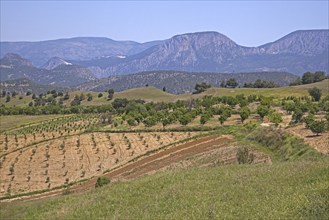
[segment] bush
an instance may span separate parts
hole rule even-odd
[[[266,128],[263,128],[256,130],[248,136],[248,139],[251,140],[255,141],[267,147],[268,148],[273,150],[279,148],[284,145],[285,136],[283,130],[274,128],[275,127],[270,127]]]
[[[249,116],[250,116],[251,112],[249,108],[245,106],[246,107],[242,107],[240,111],[240,116],[242,124]]]
[[[268,115],[270,111],[269,107],[264,105],[261,105],[257,107],[257,114],[261,117],[262,121],[266,115]]]
[[[110,181],[108,177],[104,176],[100,177],[99,176],[95,185],[95,188],[97,188],[101,187],[110,183]]]
[[[281,123],[283,120],[281,114],[277,112],[273,112],[269,117],[270,120],[273,124],[274,122],[276,126],[278,126],[280,122]]]
[[[324,132],[325,130],[325,122],[323,121],[313,121],[310,125],[309,127],[311,131],[317,135],[318,136],[319,134]]]
[[[319,101],[321,97],[322,93],[321,94],[321,90],[316,87],[314,87],[308,90],[309,94],[315,101]]]
[[[237,159],[239,164],[251,164],[253,162],[254,158],[253,154],[251,153],[249,153],[249,149],[246,147],[239,147],[236,154]]]
[[[314,121],[314,115],[312,114],[310,114],[303,119],[303,120],[305,123],[306,128],[309,129],[310,129],[311,125]]]

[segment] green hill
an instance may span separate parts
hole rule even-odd
[[[138,88],[126,90],[122,92],[115,93],[114,98],[118,98],[137,99],[142,99],[148,101],[148,100],[153,101],[158,101],[167,100],[172,98],[176,96],[175,95],[164,92],[162,90],[152,87],[141,87],[143,88]]]
[[[206,92],[199,94],[186,94],[176,95],[168,93],[156,88],[152,87],[143,87],[126,90],[121,92],[117,92],[114,94],[114,98],[140,99],[147,101],[152,101],[157,102],[161,101],[168,102],[173,102],[179,100],[189,100],[187,99],[202,97],[206,95],[219,96],[234,96],[239,94],[243,94],[247,96],[252,94],[259,95],[279,97],[291,96],[295,96],[299,97],[308,95],[308,89],[314,87],[318,87],[322,92],[322,97],[329,95],[329,78],[320,82],[305,85],[281,87],[277,88],[209,88]],[[89,93],[94,97],[90,102],[85,99],[80,103],[83,105],[101,105],[111,103],[107,99],[108,93],[102,92],[103,96],[98,98],[98,92],[75,91],[70,93],[70,98],[64,101],[64,105],[70,105],[70,102],[74,99],[75,95],[79,95],[84,94],[85,96]],[[11,98],[11,102],[6,102],[6,97],[0,98],[0,105],[4,104],[6,106],[26,106],[32,101],[31,96],[27,96],[24,94],[19,94],[15,98]],[[57,97],[56,99],[57,101],[62,97]],[[47,95],[47,99],[50,95]]]
[[[291,86],[275,88],[237,88],[233,89],[221,88],[213,88],[206,91],[204,95],[225,96],[236,95],[240,94],[249,95],[253,94],[257,95],[272,96],[278,97],[293,96],[303,96],[308,95],[308,90],[309,88],[318,87],[322,92],[323,96],[328,95],[329,95],[329,79],[323,81],[315,83],[303,85],[295,86]]]
[[[165,87],[168,92],[175,94],[192,93],[196,83],[204,82],[209,83],[214,87],[220,87],[221,81],[226,81],[231,78],[234,77],[240,85],[247,83],[255,82],[258,79],[267,81],[271,81],[281,86],[285,86],[296,80],[297,76],[286,72],[259,72],[229,73],[218,73],[196,72],[170,71],[146,71],[133,74],[123,75],[117,75],[88,82],[77,86],[78,90],[99,91],[104,91],[110,87],[116,91],[124,91],[128,89],[142,87],[146,85],[152,86],[161,89]]]

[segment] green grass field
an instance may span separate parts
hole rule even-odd
[[[190,94],[185,94],[175,95],[164,92],[162,90],[152,87],[146,87],[130,89],[125,91],[115,93],[113,98],[142,99],[146,101],[162,102],[160,101],[169,102],[173,102],[179,100],[187,100],[193,98],[197,98],[202,97],[206,95],[219,96],[234,96],[239,94],[243,94],[247,96],[252,94],[259,95],[279,97],[280,98],[288,96],[295,96],[299,97],[308,95],[308,89],[314,87],[318,87],[322,92],[323,97],[329,94],[329,79],[320,82],[311,84],[290,87],[270,88],[257,89],[255,88],[236,88],[232,89],[228,88],[212,88],[203,93],[194,95]],[[107,99],[107,93],[103,92],[103,96],[99,98],[98,96],[99,92],[87,92],[75,91],[70,93],[70,99],[65,101],[64,100],[64,105],[70,105],[70,103],[74,98],[75,95],[80,95],[82,92],[85,96],[88,93],[92,94],[94,100],[88,101],[86,99],[81,102],[82,105],[102,105],[110,103]],[[6,106],[26,106],[32,101],[31,96],[22,95],[23,99],[19,99],[19,95],[14,98],[11,98],[10,102],[6,103],[6,98],[0,98],[0,105],[4,104]]]
[[[153,87],[144,87],[142,88],[138,88],[126,90],[122,92],[115,93],[114,98],[118,98],[137,99],[141,99],[153,101],[157,102],[170,99],[174,97],[175,95],[164,92],[163,91]]]
[[[328,158],[317,161],[303,161],[278,163],[270,165],[232,165],[223,167],[201,168],[165,172],[139,179],[131,182],[119,183],[85,193],[26,202],[17,202],[1,204],[1,219],[123,219],[329,219],[329,179]]]
[[[38,115],[34,116],[22,115],[15,115],[13,116],[0,116],[0,131],[9,130],[18,127],[23,126],[29,124],[37,123],[41,122],[45,120],[61,117],[63,116],[55,115]]]
[[[293,86],[274,88],[237,88],[233,89],[225,88],[212,88],[201,94],[200,95],[226,96],[233,96],[241,94],[243,94],[247,96],[250,95],[259,95],[279,97],[294,96],[300,97],[301,96],[307,96],[308,94],[308,89],[315,87],[317,87],[322,90],[322,95],[324,96],[329,95],[329,81],[328,79],[321,82],[310,84],[297,86]]]

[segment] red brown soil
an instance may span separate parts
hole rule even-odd
[[[144,157],[134,162],[129,163],[106,174],[110,179],[119,179],[123,180],[128,179],[133,179],[144,175],[148,173],[156,171],[171,164],[179,161],[193,155],[200,153],[209,151],[214,149],[219,148],[230,143],[233,139],[229,136],[220,136],[215,135],[201,138],[179,145],[173,146],[167,149],[154,154],[149,156]],[[32,200],[52,196],[61,195],[63,190],[55,190],[57,191],[52,191],[41,194],[39,194],[7,200],[7,201],[18,200]],[[80,192],[92,189],[94,188],[97,178],[94,178],[86,182],[80,184],[82,185],[73,185],[70,189],[71,192]]]
[[[0,195],[3,196],[9,193],[13,195],[31,192],[59,187],[66,183],[74,182],[102,175],[105,171],[118,168],[135,158],[143,155],[149,151],[156,150],[169,144],[184,140],[200,133],[188,132],[176,132],[172,133],[166,132],[128,133],[108,133],[98,132],[85,134],[78,136],[73,136],[61,139],[48,140],[44,142],[27,147],[18,151],[9,153],[5,156],[0,156]],[[78,145],[78,139],[80,144]]]

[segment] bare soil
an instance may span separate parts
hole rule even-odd
[[[238,146],[234,145],[234,141],[232,137],[227,135],[222,136],[212,135],[187,142],[178,145],[174,145],[166,149],[160,151],[148,156],[146,155],[135,161],[124,164],[105,174],[107,176],[113,181],[126,181],[150,174],[166,169],[170,169],[180,164],[188,163],[188,161],[201,161],[206,159],[207,163],[201,162],[206,165],[209,161],[213,165],[219,162],[222,164],[228,164],[237,163],[236,154]],[[92,189],[94,188],[97,178],[95,177],[86,182],[80,184],[74,185],[70,188],[70,192],[80,192]],[[56,190],[41,194],[20,198],[18,199],[29,200],[52,196],[61,195],[63,190]],[[266,163],[271,162],[270,157],[258,152],[253,152],[255,156],[254,163]],[[16,199],[6,200],[11,201]]]
[[[46,141],[0,157],[1,166],[0,167],[0,196],[11,194],[12,195],[42,190],[49,189],[96,176],[102,175],[105,171],[117,168],[127,163],[134,158],[138,157],[148,152],[185,139],[197,134],[192,132],[177,132],[171,133],[167,132],[133,133],[97,133],[92,133]]]

